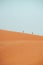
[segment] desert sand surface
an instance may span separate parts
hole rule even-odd
[[[43,65],[43,36],[40,36],[28,34],[15,32],[8,31],[2,30],[0,30],[0,65]]]
[[[4,30],[0,30],[0,41],[8,41],[21,40],[43,40],[43,36],[41,36],[29,34],[17,32],[15,32]]]

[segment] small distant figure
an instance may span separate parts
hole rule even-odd
[[[32,33],[33,35],[33,32]]]
[[[24,29],[23,32],[24,34]]]

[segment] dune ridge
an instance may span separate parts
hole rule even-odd
[[[29,34],[17,32],[13,32],[4,30],[0,30],[0,41],[8,41],[21,40],[43,40],[43,36],[41,36]]]

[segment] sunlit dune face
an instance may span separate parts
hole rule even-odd
[[[28,35],[24,35],[24,33],[19,35],[17,34],[17,37],[13,37],[16,36],[15,34],[17,33],[15,33],[13,32],[13,34],[12,34],[12,31],[11,34],[10,34],[10,32],[9,33],[8,32],[7,33],[5,31],[2,33],[2,31],[1,31],[1,38],[0,39],[1,41],[0,41],[0,65],[43,65],[43,37],[40,37],[40,38],[38,36],[35,37],[35,36],[30,35],[30,40],[28,40],[29,36]],[[10,38],[10,35],[11,35],[12,38]],[[10,34],[9,36],[7,34]],[[5,37],[4,35],[6,35]],[[32,37],[34,38],[32,39]],[[7,38],[7,37],[9,37]],[[6,33],[6,34],[5,34]],[[12,34],[12,35],[11,34]],[[14,34],[14,35],[13,35]],[[21,36],[21,37],[20,37]],[[26,37],[26,38],[25,38]],[[37,37],[37,38],[36,38]],[[40,40],[39,40],[40,39]],[[3,41],[2,41],[3,40]]]
[[[11,43],[10,45],[11,42],[7,42],[5,43],[9,43],[9,44],[4,44],[3,46],[3,43],[0,47],[1,48],[0,52],[1,50],[1,56],[0,54],[1,58],[0,57],[1,62],[0,60],[1,65],[29,65],[27,64],[32,65],[41,65],[42,64],[43,65],[43,40],[42,42],[36,41],[38,42],[34,41],[29,42],[31,41],[26,42],[28,41],[20,41],[23,43],[17,42],[19,43],[15,42],[12,42],[12,45]]]
[[[30,34],[21,33],[17,32],[13,32],[2,30],[0,30],[0,41],[8,41],[21,40],[43,40],[43,36],[39,36]]]

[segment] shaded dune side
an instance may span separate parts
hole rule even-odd
[[[43,40],[43,36],[41,36],[29,34],[24,33],[14,32],[4,30],[0,30],[0,41],[8,41],[21,40]]]

